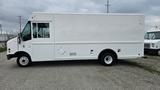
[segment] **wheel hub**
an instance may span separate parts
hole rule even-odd
[[[23,65],[27,65],[29,63],[29,59],[26,57],[24,56],[20,58],[20,64]]]
[[[107,64],[111,64],[113,61],[113,60],[112,56],[107,56],[104,58],[104,62]]]

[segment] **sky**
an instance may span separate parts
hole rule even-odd
[[[19,20],[18,16],[22,16],[22,26],[24,26],[27,21],[28,17],[33,13],[31,12],[46,12],[65,13],[105,13],[106,11],[105,5],[107,1],[108,0],[0,0],[0,24],[2,24],[2,28],[4,32],[5,31],[12,33],[17,33],[19,30]],[[145,22],[146,30],[152,28],[157,25],[160,26],[160,0],[110,0],[110,13],[140,13],[145,15]]]

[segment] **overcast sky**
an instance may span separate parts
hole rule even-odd
[[[105,4],[107,0],[0,0],[0,22],[2,25],[4,30],[12,32],[17,32],[19,29],[18,16],[22,15],[22,19],[23,25],[25,24],[28,18],[31,14],[33,12],[70,12],[77,13],[81,12],[86,13],[104,13],[105,11]],[[147,29],[151,27],[156,25],[160,25],[160,0],[110,0],[110,12],[113,13],[141,13],[145,15],[146,17],[146,21],[145,19]]]

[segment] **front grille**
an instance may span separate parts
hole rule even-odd
[[[150,43],[145,43],[144,46],[144,48],[150,48]]]

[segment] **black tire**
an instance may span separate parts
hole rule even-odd
[[[31,63],[31,59],[29,55],[25,54],[22,54],[18,56],[17,61],[17,65],[21,67],[26,67],[30,65]]]
[[[107,53],[103,53],[100,57],[99,59],[101,64],[105,65],[106,66],[110,66],[116,63],[117,59],[116,61],[116,57],[113,53],[105,52]]]

